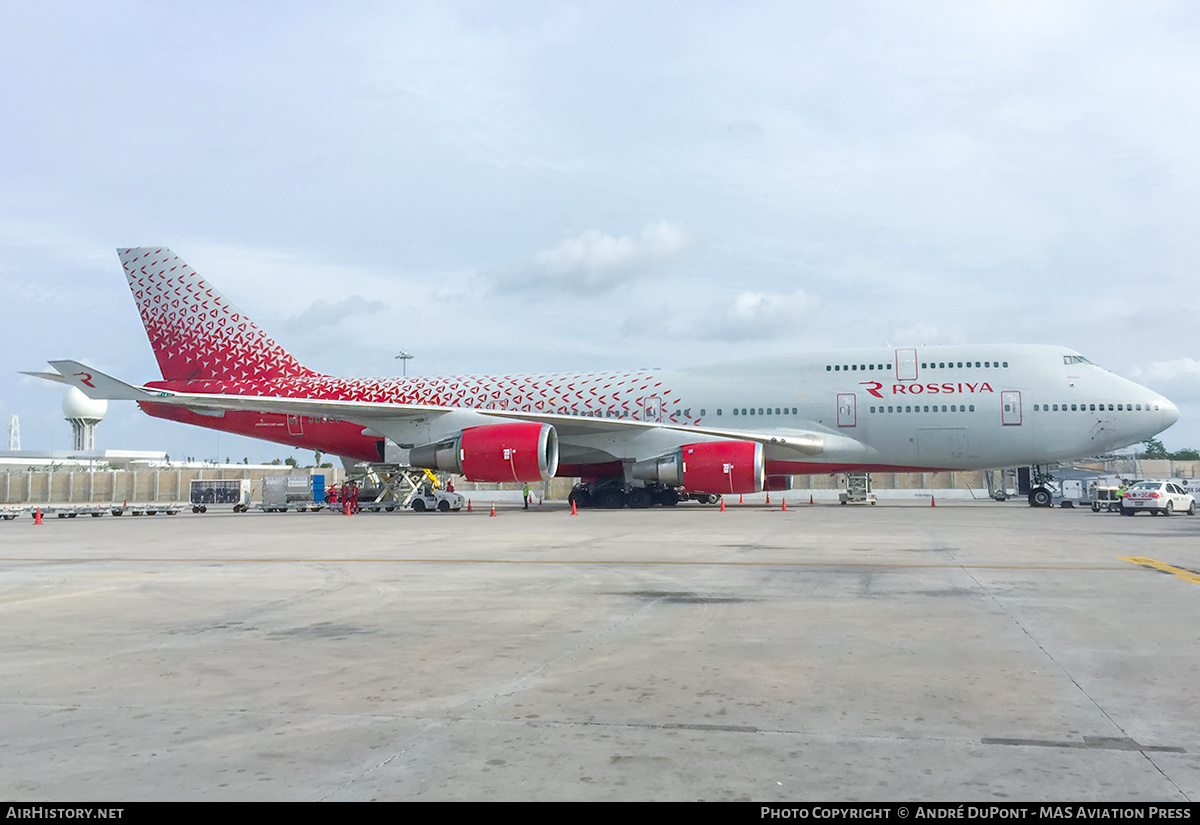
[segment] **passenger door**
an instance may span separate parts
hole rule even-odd
[[[839,427],[856,427],[856,395],[852,393],[840,393],[837,397],[837,418]]]
[[[1018,426],[1022,424],[1021,398],[1019,391],[1001,391],[1002,417],[1002,425],[1007,426]]]

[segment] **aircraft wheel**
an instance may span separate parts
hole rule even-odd
[[[650,497],[644,488],[638,488],[631,491],[627,497],[627,507],[639,509],[648,507],[650,503]]]
[[[1048,507],[1052,506],[1052,498],[1050,492],[1044,488],[1039,487],[1032,491],[1030,495],[1030,502],[1033,507]]]
[[[611,490],[603,494],[601,501],[604,508],[611,509],[619,509],[625,506],[626,498],[623,492],[619,490]]]

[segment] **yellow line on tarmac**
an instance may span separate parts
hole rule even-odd
[[[1146,557],[1120,557],[1124,561],[1168,573],[1191,583],[1200,585],[1200,575],[1188,570],[1170,565],[1158,560]]]

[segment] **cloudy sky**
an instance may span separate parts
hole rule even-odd
[[[16,374],[53,358],[77,358],[135,381],[157,373],[114,249],[118,246],[169,245],[308,366],[353,376],[397,374],[399,350],[411,351],[410,373],[436,374],[677,366],[835,346],[1011,342],[1064,344],[1178,402],[1184,417],[1161,437],[1169,449],[1200,446],[1200,230],[1200,9],[1189,2],[540,2],[46,2],[0,4],[0,320],[0,423],[18,414],[25,449],[69,448],[59,388]],[[128,405],[114,405],[100,431],[100,447],[215,457],[215,434],[149,419]],[[261,460],[290,454],[285,448],[223,435],[221,458]]]

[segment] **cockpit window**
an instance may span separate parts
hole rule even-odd
[[[1079,355],[1064,355],[1064,364],[1068,365],[1082,363],[1092,363],[1084,357]]]

